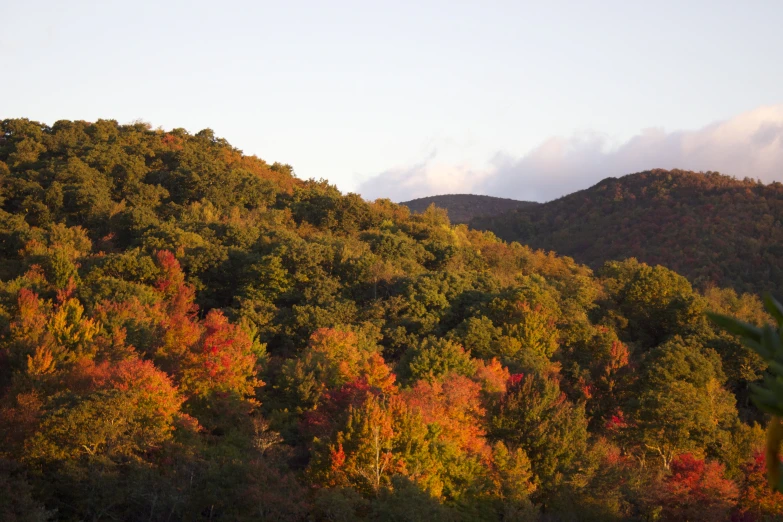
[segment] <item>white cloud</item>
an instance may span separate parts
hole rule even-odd
[[[611,147],[607,136],[597,133],[583,133],[569,137],[551,137],[520,158],[499,152],[486,166],[455,165],[439,162],[436,153],[417,165],[388,170],[362,183],[357,191],[367,198],[387,197],[397,202],[424,196],[451,193],[477,193],[524,200],[547,201],[590,186],[605,178],[656,168],[716,171],[742,178],[749,177],[767,182],[783,180],[783,104],[758,108],[724,121],[713,123],[698,130],[669,132],[659,129],[646,129],[619,146]]]
[[[490,172],[486,170],[476,170],[465,164],[447,164],[436,160],[437,154],[433,153],[430,158],[416,165],[388,170],[362,183],[357,192],[369,199],[388,198],[394,201],[403,201],[437,194],[460,193],[471,192]]]

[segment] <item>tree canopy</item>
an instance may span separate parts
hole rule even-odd
[[[732,290],[700,287],[668,268],[631,259],[610,261],[594,270],[571,259],[459,225],[434,208],[418,214],[384,199],[370,202],[320,181],[296,179],[290,166],[247,156],[210,131],[163,130],[140,123],[60,121],[51,126],[18,118],[1,122],[0,151],[0,518],[6,520],[683,520],[755,520],[783,516],[779,492],[757,504],[762,494],[759,459],[766,416],[749,400],[751,387],[767,369],[768,361],[704,318],[704,310],[729,313],[757,326],[769,320],[758,298]]]

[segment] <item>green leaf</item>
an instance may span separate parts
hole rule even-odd
[[[751,396],[751,401],[762,411],[774,415],[783,416],[783,409],[782,409],[774,404],[769,404],[765,402],[755,395]]]
[[[783,376],[783,363],[781,363],[773,359],[769,359],[767,362],[769,366],[769,368],[774,374],[779,376]]]
[[[746,338],[741,338],[741,343],[751,349],[757,353],[766,361],[774,359],[774,354],[767,347],[760,343],[750,339]]]
[[[777,332],[770,326],[766,325],[762,331],[762,346],[767,350],[770,355],[767,359],[783,360],[783,346]]]
[[[743,338],[751,339],[757,342],[761,342],[761,329],[755,326],[733,318],[711,312],[707,312],[708,318],[716,325],[731,333],[738,335]]]
[[[763,301],[766,309],[771,316],[777,321],[778,325],[783,326],[783,306],[770,294],[766,292],[763,296]]]
[[[777,415],[781,415],[783,412],[783,406],[780,399],[783,395],[780,394],[780,390],[775,391],[767,387],[755,384],[750,384],[750,388],[752,393],[751,399],[761,410]],[[767,386],[774,386],[771,381],[773,380],[772,377],[767,375],[764,380]]]

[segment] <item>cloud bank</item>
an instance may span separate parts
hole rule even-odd
[[[360,186],[358,192],[368,199],[384,197],[397,201],[448,193],[475,193],[524,200],[547,201],[590,186],[607,177],[614,177],[655,168],[715,171],[741,178],[749,177],[767,182],[783,180],[783,104],[762,107],[693,131],[666,132],[661,129],[646,129],[619,146],[611,147],[607,136],[597,133],[583,133],[569,137],[552,137],[520,158],[503,153],[497,153],[486,166],[455,165],[439,162],[436,151],[420,164],[388,170],[365,181]]]

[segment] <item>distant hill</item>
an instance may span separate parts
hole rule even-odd
[[[700,173],[677,170],[653,170],[605,180],[590,188],[535,207],[522,208],[496,216],[474,218],[470,224],[479,229],[490,230],[503,239],[522,242],[536,248],[552,250],[594,267],[602,265],[604,261],[632,257],[651,264],[662,264],[686,276],[694,283],[702,287],[714,284],[733,287],[738,290],[757,292],[768,290],[779,292],[783,287],[783,184],[777,182],[767,185],[748,179],[742,180],[712,172]]]
[[[534,206],[538,203],[481,195],[463,194],[447,194],[416,199],[400,203],[406,206],[414,213],[422,213],[432,204],[447,210],[451,223],[468,223],[471,219],[481,216],[493,216],[516,209]]]

